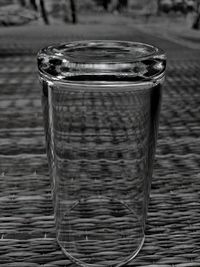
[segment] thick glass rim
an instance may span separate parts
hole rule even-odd
[[[160,80],[164,76],[166,67],[166,56],[163,50],[155,46],[146,43],[114,40],[84,40],[82,41],[74,41],[56,45],[52,45],[42,48],[37,55],[38,69],[40,77],[46,80],[50,83],[68,84],[71,86],[105,86],[122,84],[127,86]],[[120,80],[101,80],[102,77],[113,77],[115,74],[115,78],[120,76]],[[95,76],[94,80],[86,79],[89,77]],[[76,79],[77,77],[82,79]]]

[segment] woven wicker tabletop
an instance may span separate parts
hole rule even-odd
[[[42,266],[49,267],[72,266],[68,259],[63,255],[55,240],[55,232],[46,153],[45,148],[40,93],[40,88],[37,80],[35,58],[34,56],[2,56],[0,63],[0,148],[0,267],[35,267]],[[130,266],[169,267],[200,267],[200,152],[200,119],[200,82],[199,78],[200,68],[198,59],[184,60],[169,60],[163,99],[156,157],[148,216],[145,244],[134,261],[129,264]]]

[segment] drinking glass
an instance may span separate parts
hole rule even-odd
[[[43,105],[47,150],[55,215],[57,240],[64,253],[74,262],[81,266],[101,267],[120,266],[128,262],[136,256],[144,243],[146,220],[157,134],[161,97],[161,89],[164,79],[166,64],[166,58],[163,51],[151,45],[133,42],[115,41],[78,41],[43,48],[38,54],[38,60],[39,76],[43,90],[42,101]]]

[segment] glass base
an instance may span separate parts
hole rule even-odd
[[[123,202],[116,199],[104,197],[98,197],[94,198],[88,198],[77,201],[69,211],[65,213],[58,227],[60,231],[57,231],[57,241],[65,255],[73,262],[81,266],[100,267],[114,266],[119,267],[133,259],[139,252],[144,242],[144,231],[142,222],[134,212]]]

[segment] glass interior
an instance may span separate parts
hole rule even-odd
[[[161,96],[161,91],[166,63],[164,53],[157,48],[145,44],[124,42],[85,41],[45,48],[38,53],[38,64],[43,92],[42,98],[44,114],[47,151],[52,182],[57,234],[57,240],[63,251],[71,260],[81,266],[100,267],[118,267],[128,262],[135,257],[141,248],[144,241],[145,226],[156,140]]]

